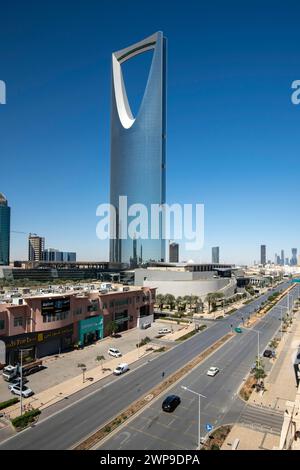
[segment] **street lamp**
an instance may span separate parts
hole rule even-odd
[[[282,313],[282,309],[288,309],[288,307],[286,306],[276,305],[275,308],[277,308],[281,309],[280,313],[281,317],[281,340],[283,336],[283,322]]]
[[[34,348],[28,348],[26,349],[19,349],[20,355],[20,414],[22,417],[23,409],[23,402],[22,398],[23,398],[22,394],[23,386],[23,369],[22,371],[23,365],[23,352],[26,351],[26,352],[31,350]]]
[[[207,397],[199,393],[192,390],[185,386],[181,386],[182,389],[198,396],[198,436],[199,448],[200,450],[201,442],[201,397],[203,398],[207,398]]]

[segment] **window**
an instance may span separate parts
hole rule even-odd
[[[23,326],[23,317],[15,317],[14,320],[14,327]]]
[[[68,319],[69,312],[59,312],[61,313],[51,314],[52,313],[43,315],[43,321],[44,323],[57,321],[66,319],[67,317]]]
[[[4,329],[5,325],[5,321],[0,319],[0,330]]]
[[[74,310],[74,315],[81,315],[82,313],[82,307],[80,307]]]

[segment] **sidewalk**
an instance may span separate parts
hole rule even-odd
[[[144,346],[140,347],[139,351],[136,349],[131,351],[119,358],[113,358],[109,361],[106,361],[102,368],[101,364],[85,373],[85,380],[83,383],[83,374],[81,373],[77,376],[72,378],[31,397],[23,400],[25,407],[29,407],[38,408],[42,410],[91,385],[112,374],[112,372],[119,364],[124,362],[130,365],[139,359],[151,354],[155,350],[160,349],[161,345],[155,344],[150,342]],[[194,330],[194,325],[189,325],[188,327],[184,327],[177,331],[165,335],[161,338],[174,341],[178,338]],[[5,409],[5,414],[11,419],[19,415],[20,411],[20,403],[9,408]]]
[[[249,404],[259,405],[283,411],[285,410],[287,400],[294,401],[297,391],[294,369],[293,364],[296,353],[300,344],[300,312],[296,312],[292,326],[290,326],[280,342],[276,350],[276,354],[277,358],[270,360],[273,362],[273,366],[265,381],[265,386],[266,390],[262,396],[254,392],[252,394],[249,400]]]
[[[124,355],[120,358],[113,358],[112,360],[105,362],[105,367],[102,368],[100,362],[98,366],[86,372],[85,376],[85,380],[83,383],[83,374],[81,374],[60,384],[46,390],[27,399],[23,399],[23,402],[26,407],[30,406],[42,410],[47,407],[54,404],[79,391],[88,387],[92,384],[112,374],[112,371],[121,363],[126,363],[130,365],[139,359],[150,354],[160,346],[149,343],[148,344],[139,348],[139,358],[137,349]],[[5,409],[5,413],[11,419],[20,415],[20,403],[9,408]],[[150,348],[154,348],[150,351],[146,350]]]
[[[239,443],[236,450],[272,450],[274,446],[278,446],[280,437],[276,435],[266,432],[256,430],[245,427],[241,425],[235,425],[225,440],[220,450],[232,450],[232,446],[235,440],[239,438]]]

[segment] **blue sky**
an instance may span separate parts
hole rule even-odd
[[[12,229],[27,232],[33,231],[46,237],[46,246],[77,252],[79,259],[108,259],[107,244],[96,238],[96,206],[109,200],[109,157],[110,67],[111,53],[162,29],[168,39],[168,105],[167,202],[205,203],[205,246],[200,253],[182,253],[182,258],[209,261],[211,246],[219,245],[223,262],[247,263],[259,259],[259,244],[267,244],[267,259],[284,248],[289,257],[291,246],[300,248],[299,185],[300,107],[291,104],[291,82],[300,78],[300,5],[295,1],[176,1],[171,2],[136,0],[68,1],[29,1],[10,1],[1,7],[0,54],[0,79],[7,83],[7,104],[0,107],[0,191],[5,193],[12,208]],[[146,79],[149,58],[135,61],[126,73],[132,106],[135,110]],[[11,242],[12,259],[27,258],[27,235],[12,233]]]

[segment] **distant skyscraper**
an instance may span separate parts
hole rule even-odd
[[[260,250],[261,250],[260,259],[260,264],[264,265],[262,266],[266,265],[266,245],[261,245]]]
[[[35,234],[29,234],[28,245],[28,260],[31,261],[43,261],[44,252],[45,246],[45,241],[44,237],[41,237]]]
[[[112,227],[115,237],[110,240],[110,261],[115,262],[122,262],[129,263],[132,256],[132,239],[128,238],[126,227],[131,221],[133,217],[127,217],[119,206],[119,196],[127,196],[127,207],[137,204],[143,204],[150,215],[152,203],[160,206],[165,203],[166,190],[165,185],[166,163],[165,159],[166,139],[166,40],[162,32],[158,32],[133,45],[112,54],[112,83],[111,131],[110,203],[115,208],[116,218],[112,220]],[[153,57],[147,83],[144,94],[138,113],[133,116],[128,99],[122,73],[122,64],[140,54],[153,49]],[[157,228],[157,237],[142,239],[143,260],[165,261],[165,243],[162,222]],[[152,230],[149,223],[148,234]]]
[[[290,262],[291,266],[296,266],[297,264],[297,248],[292,248],[292,256]]]
[[[276,263],[278,266],[281,265],[281,259],[279,255],[277,255]]]
[[[285,264],[284,251],[285,250],[281,250],[281,265],[283,266]]]
[[[0,192],[0,265],[9,265],[10,259],[10,208],[7,201],[6,197]]]
[[[179,261],[179,244],[177,243],[173,242],[169,244],[169,262],[172,263],[178,263]]]
[[[219,251],[220,251],[218,246],[216,247],[212,247],[212,263],[214,264],[218,264],[220,262],[219,257]]]
[[[285,260],[285,265],[289,265],[289,258],[286,257]]]

